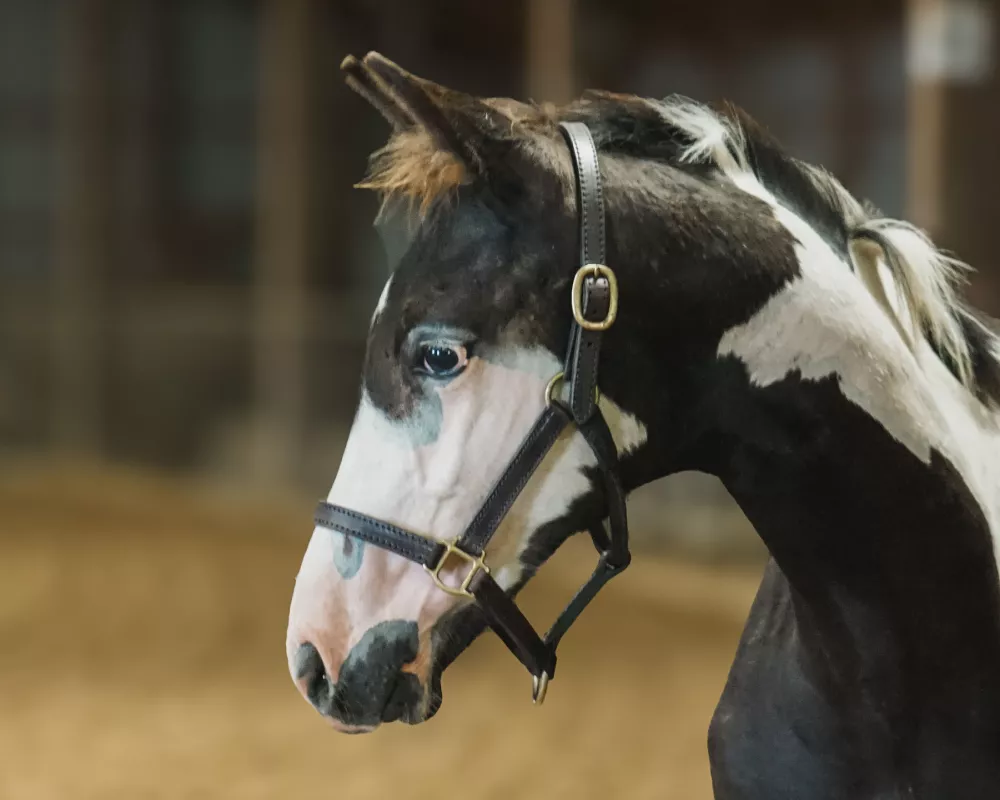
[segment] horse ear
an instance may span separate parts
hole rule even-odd
[[[341,63],[341,69],[345,75],[345,81],[349,87],[366,100],[389,122],[396,131],[404,130],[414,125],[415,121],[408,110],[390,88],[367,66],[352,55],[348,55]]]
[[[473,176],[484,176],[486,172],[485,152],[491,143],[503,138],[504,122],[509,131],[510,123],[500,112],[472,96],[449,89],[411,74],[378,53],[370,52],[360,61],[349,56],[343,64],[348,84],[371,103],[399,130],[418,125],[432,137],[440,148],[452,152]]]

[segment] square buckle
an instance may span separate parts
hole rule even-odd
[[[456,540],[444,542],[445,549],[437,563],[433,568],[424,566],[425,570],[429,573],[436,586],[447,594],[458,597],[474,597],[468,588],[480,569],[490,575],[490,568],[484,564],[483,556],[473,556],[456,546]],[[469,570],[458,587],[448,585],[441,580],[440,572],[453,554],[462,561],[469,565]]]

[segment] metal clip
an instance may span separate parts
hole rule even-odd
[[[549,674],[544,670],[540,676],[532,675],[533,684],[532,695],[533,704],[538,705],[542,705],[544,701],[547,692],[547,688],[549,681]]]

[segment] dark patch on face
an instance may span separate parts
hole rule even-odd
[[[393,419],[407,418],[427,395],[428,380],[413,373],[415,350],[408,346],[411,332],[416,326],[439,326],[469,331],[475,339],[472,355],[497,343],[502,334],[513,340],[555,346],[546,334],[550,326],[539,322],[549,315],[552,274],[547,271],[558,248],[553,237],[544,242],[547,226],[530,225],[528,220],[505,219],[471,190],[462,190],[453,208],[438,208],[432,217],[421,224],[395,273],[386,306],[370,332],[363,383],[373,403]]]
[[[362,540],[347,534],[331,531],[334,564],[343,579],[352,579],[358,572],[362,564],[366,543]]]
[[[412,242],[416,227],[416,221],[408,209],[408,204],[403,200],[388,198],[385,202],[375,222],[375,228],[384,252],[390,273],[394,272]]]
[[[331,688],[324,672],[320,675],[315,667],[307,695],[316,708],[325,715],[333,717],[345,724],[370,727],[385,722],[409,719],[416,716],[423,697],[423,690],[416,675],[401,671],[402,667],[416,659],[419,643],[416,621],[390,620],[379,623],[368,630],[350,652],[339,670],[339,681]]]

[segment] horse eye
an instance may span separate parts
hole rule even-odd
[[[421,351],[422,367],[430,374],[437,377],[446,377],[455,375],[465,367],[467,359],[464,347],[439,344],[427,344],[422,346]]]

